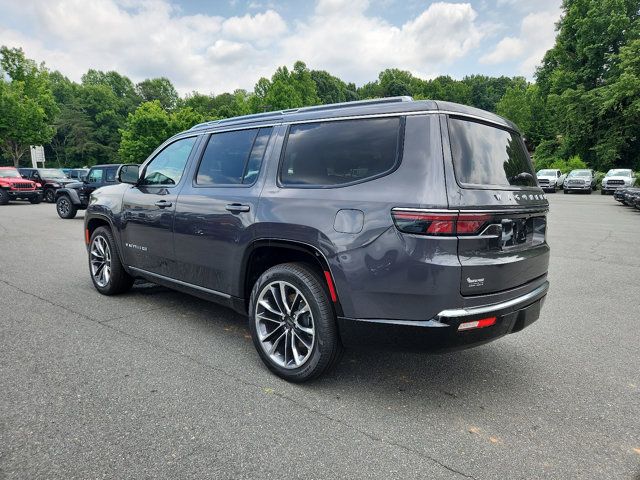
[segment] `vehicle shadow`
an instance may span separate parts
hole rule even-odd
[[[436,401],[462,399],[468,396],[476,396],[482,391],[521,392],[530,391],[534,360],[510,343],[505,343],[500,339],[495,342],[472,349],[439,354],[375,348],[346,349],[343,357],[336,369],[316,381],[294,386],[306,390],[329,393],[348,390],[351,396],[355,393],[360,401],[373,401],[382,396],[395,400],[419,394],[421,399],[430,398]],[[258,357],[254,352],[246,317],[222,306],[150,283],[137,281],[129,296],[154,296],[154,304],[164,304],[168,310],[179,305],[181,316],[176,322],[188,322],[188,327],[199,331],[205,339],[209,335],[226,335],[234,344],[241,338],[246,347],[237,354],[247,356],[246,363],[251,364],[260,364]],[[264,374],[270,378],[271,374],[264,368]]]

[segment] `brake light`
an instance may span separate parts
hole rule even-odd
[[[461,323],[458,327],[458,331],[482,328],[488,327],[494,325],[496,322],[496,317],[490,317],[482,319],[468,322]]]
[[[424,212],[405,210],[392,210],[392,217],[397,228],[404,233],[441,236],[472,235],[479,233],[484,225],[494,218],[489,214],[446,213],[434,212]]]

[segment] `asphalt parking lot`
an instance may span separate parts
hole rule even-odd
[[[608,195],[550,195],[549,242],[553,250],[550,271],[551,289],[540,321],[522,332],[472,350],[441,355],[394,352],[348,351],[337,371],[313,383],[293,386],[268,373],[255,353],[243,318],[224,308],[150,284],[140,284],[124,296],[107,298],[93,290],[86,263],[81,212],[75,220],[59,220],[53,205],[17,202],[0,208],[0,478],[473,478],[477,479],[548,478],[640,479],[640,212],[621,206]]]

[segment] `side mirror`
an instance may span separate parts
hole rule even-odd
[[[140,166],[136,164],[126,164],[121,166],[118,170],[117,174],[117,178],[120,183],[125,183],[135,185],[139,182],[139,170]]]

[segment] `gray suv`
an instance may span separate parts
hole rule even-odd
[[[546,240],[547,199],[538,184],[522,138],[513,124],[491,113],[447,102],[419,101],[403,97],[311,107],[233,118],[198,125],[167,140],[140,166],[122,166],[117,175],[121,183],[94,191],[84,219],[91,280],[100,293],[110,295],[128,290],[136,277],[220,303],[248,316],[254,344],[266,366],[285,380],[300,382],[316,377],[337,364],[344,346],[393,346],[435,351],[471,347],[523,329],[537,319],[548,289],[547,275],[549,250]]]

